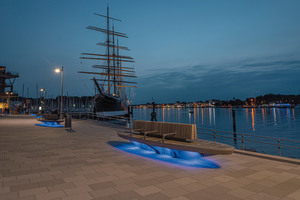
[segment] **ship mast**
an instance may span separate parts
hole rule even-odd
[[[116,58],[115,51],[115,37],[113,34],[113,67],[114,65],[113,70],[114,77],[113,75],[113,80],[114,86],[113,84],[114,88],[114,95],[116,95],[116,69],[115,56]],[[114,25],[113,27],[113,33],[114,31]],[[109,86],[109,83],[108,84]]]
[[[108,94],[110,94],[110,57],[109,53],[110,53],[109,49],[110,43],[110,33],[109,28],[110,30],[109,23],[109,8],[107,4],[107,64],[108,80]]]
[[[128,78],[136,78],[135,72],[133,67],[126,67],[121,64],[124,63],[131,63],[135,62],[131,56],[120,55],[119,50],[124,50],[129,51],[128,47],[119,46],[119,38],[128,38],[126,34],[119,32],[115,31],[115,26],[113,25],[111,30],[110,24],[111,24],[110,20],[114,22],[115,21],[121,22],[121,20],[114,18],[110,17],[109,12],[109,8],[107,5],[107,15],[102,15],[94,12],[95,15],[106,18],[106,29],[101,28],[92,26],[85,27],[88,29],[103,33],[106,35],[106,43],[98,42],[97,45],[106,47],[106,53],[102,54],[94,53],[83,53],[81,59],[86,59],[98,61],[105,61],[107,65],[98,65],[100,64],[93,65],[93,68],[101,69],[105,72],[88,72],[80,71],[79,73],[91,74],[96,75],[105,76],[99,79],[95,78],[92,79],[96,85],[96,86],[99,91],[100,95],[104,95],[105,91],[100,91],[101,87],[99,86],[98,81],[103,81],[108,83],[102,85],[107,87],[107,94],[110,96],[115,96],[122,99],[123,93],[123,87],[137,87],[133,85],[125,85],[128,84],[137,84],[137,82],[125,80]],[[113,95],[111,95],[111,87],[113,87]],[[107,76],[107,80],[103,78]]]
[[[117,65],[118,73],[120,73],[120,62],[118,57],[117,61]],[[122,90],[120,95],[120,86],[118,86],[118,95],[122,100]],[[117,49],[117,56],[119,56],[119,49]],[[118,83],[120,83],[120,76],[118,76]],[[117,40],[117,46],[119,46],[118,39]]]

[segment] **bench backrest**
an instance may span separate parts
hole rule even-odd
[[[149,131],[153,131],[157,130],[159,136],[160,135],[167,133],[176,133],[174,137],[180,139],[188,139],[192,140],[197,139],[197,133],[196,124],[191,124],[171,123],[159,122],[143,121],[135,120],[133,123],[133,129],[141,129],[144,131],[142,132]]]
[[[42,117],[47,120],[57,120],[58,119],[58,115],[56,114],[43,114]]]

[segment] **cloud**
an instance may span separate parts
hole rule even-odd
[[[136,91],[136,103],[146,103],[151,96],[163,102],[173,102],[177,100],[184,101],[189,101],[204,100],[213,98],[226,99],[231,99],[232,97],[241,98],[274,92],[281,93],[297,93],[300,88],[300,81],[298,77],[300,73],[300,60],[280,60],[260,62],[255,62],[255,60],[250,61],[233,63],[224,65],[203,65],[187,66],[178,68],[157,70],[147,75],[142,76],[138,78],[138,88]]]

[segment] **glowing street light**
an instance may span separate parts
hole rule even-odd
[[[62,120],[63,116],[63,66],[60,68],[58,68],[54,70],[56,73],[61,73],[61,93],[60,108],[60,116]]]
[[[41,110],[41,112],[43,112],[45,105],[44,107],[45,95],[46,89],[42,88],[40,90],[41,94],[40,98],[41,106],[40,105],[39,110]]]
[[[8,94],[7,103],[7,108],[9,111],[10,103],[10,96],[14,93],[12,92],[6,92],[7,96]]]

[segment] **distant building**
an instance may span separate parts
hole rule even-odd
[[[19,96],[18,95],[18,94],[13,91],[13,86],[15,79],[19,77],[20,76],[16,73],[14,73],[6,71],[6,67],[4,66],[0,66],[0,113],[2,113],[7,109],[9,109],[10,98]]]

